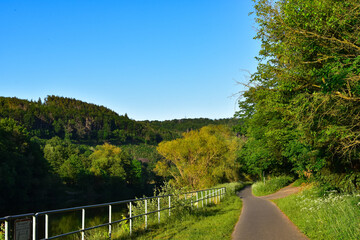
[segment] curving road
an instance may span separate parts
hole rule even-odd
[[[268,197],[256,197],[252,195],[251,188],[249,185],[237,194],[243,201],[243,208],[238,222],[235,227],[232,237],[233,240],[308,240],[308,238],[298,230],[296,226],[282,213],[274,203],[265,199]]]

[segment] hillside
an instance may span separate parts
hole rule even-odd
[[[97,144],[105,142],[110,142],[117,145],[128,144],[139,144],[143,143],[155,145],[163,140],[170,140],[181,137],[182,132],[198,129],[209,124],[235,124],[235,120],[231,119],[212,120],[204,118],[194,119],[186,119],[162,121],[136,121],[131,119],[126,115],[120,115],[106,107],[93,104],[71,98],[52,96],[45,97],[44,101],[30,101],[16,98],[0,97],[0,118],[10,118],[15,120],[28,129],[32,136],[36,136],[40,138],[47,139],[57,136],[63,139],[68,139],[74,142],[89,144]]]
[[[27,128],[33,136],[41,138],[49,139],[55,136],[62,138],[85,143],[90,143],[94,144],[108,141],[115,144],[148,142],[155,143],[159,140],[155,133],[146,129],[142,123],[129,119],[127,115],[122,116],[111,110],[103,106],[87,103],[76,99],[54,96],[49,96],[42,102],[40,99],[36,102],[15,98],[0,97],[0,118],[12,118]]]
[[[162,140],[172,140],[182,136],[182,132],[197,129],[209,124],[221,124],[233,122],[230,120],[188,119],[165,121],[136,121],[129,118],[126,114],[123,116],[103,106],[87,103],[76,99],[53,96],[49,96],[43,100],[31,101],[16,98],[0,97],[0,191],[9,193],[0,197],[0,215],[29,211],[40,210],[44,208],[63,207],[73,205],[76,198],[76,204],[85,204],[129,198],[146,194],[152,194],[154,185],[162,184],[165,179],[153,171],[157,162],[162,158],[156,151],[156,147]],[[37,193],[37,198],[32,197],[32,193]]]

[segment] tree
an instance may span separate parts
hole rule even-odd
[[[303,0],[289,0],[281,1],[255,0],[255,7],[256,21],[258,25],[258,32],[256,37],[263,44],[258,56],[259,64],[256,73],[252,75],[248,91],[244,94],[245,100],[240,103],[242,109],[253,109],[251,118],[261,118],[266,121],[260,127],[253,124],[257,122],[250,119],[247,131],[248,137],[255,137],[256,129],[266,126],[264,134],[257,140],[267,140],[263,143],[272,152],[277,152],[271,158],[280,161],[290,161],[300,174],[305,171],[309,171],[320,176],[325,174],[334,175],[350,176],[345,182],[359,188],[360,176],[360,114],[360,65],[360,2],[355,0],[335,1],[321,0],[317,1]],[[300,161],[299,155],[305,156],[306,162]]]
[[[115,177],[125,182],[128,178],[127,173],[130,169],[131,163],[131,159],[129,155],[120,148],[110,144],[106,143],[105,144],[96,146],[95,151],[90,155],[91,165],[90,171],[96,176],[102,177],[105,179],[112,177]]]
[[[31,199],[35,201],[43,198],[48,193],[51,182],[51,178],[48,172],[48,165],[45,159],[43,157],[39,145],[30,139],[29,134],[25,128],[17,124],[17,122],[11,119],[0,119],[0,192],[2,193],[0,197],[0,208],[1,212],[10,210],[17,211],[17,209],[11,209],[15,206],[26,203]]]
[[[166,177],[172,177],[171,182],[175,185],[180,187],[187,186],[194,188],[200,188],[209,187],[221,182],[235,180],[238,178],[238,174],[239,165],[236,160],[236,152],[240,146],[239,139],[234,136],[229,129],[224,126],[218,126],[210,125],[197,130],[184,133],[182,138],[171,141],[161,142],[156,149],[165,158],[157,163],[155,171],[160,175]]]

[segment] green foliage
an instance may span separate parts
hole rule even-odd
[[[262,47],[257,58],[259,62],[257,72],[252,75],[248,88],[239,103],[240,110],[236,115],[243,124],[236,129],[248,139],[239,158],[245,170],[253,174],[263,171],[272,174],[295,173],[301,176],[307,175],[319,179],[334,178],[331,176],[341,176],[348,185],[343,185],[344,181],[331,181],[339,188],[346,190],[359,189],[358,174],[360,170],[360,124],[360,91],[360,57],[360,29],[358,28],[360,16],[360,5],[358,1],[320,1],[298,0],[277,1],[255,0],[255,19],[258,25],[257,39],[261,41]]]
[[[271,178],[271,179],[264,182],[260,181],[257,182],[252,185],[252,191],[255,196],[261,196],[270,194],[274,193],[282,188],[286,186],[293,181],[293,178],[289,176],[279,176],[281,177],[277,177]]]
[[[117,144],[147,142],[153,144],[157,143],[155,135],[158,133],[145,127],[142,123],[129,119],[127,115],[121,116],[107,108],[84,102],[75,99],[53,96],[49,96],[42,102],[37,102],[24,100],[13,98],[0,97],[0,118],[8,117],[12,118],[22,124],[35,136],[48,139],[57,136],[64,139],[88,143],[102,143],[105,141],[110,141]]]
[[[48,172],[48,165],[46,161],[43,157],[39,146],[31,140],[27,131],[24,127],[18,125],[14,120],[8,119],[0,119],[0,192],[3,193],[0,197],[0,211],[12,209],[15,204],[28,201],[31,199],[36,200],[41,198],[47,195],[52,181]]]
[[[0,240],[5,240],[5,225],[6,224],[2,223],[0,225]]]
[[[90,163],[89,159],[90,151],[89,147],[82,145],[78,146],[74,144],[67,140],[63,140],[58,137],[53,137],[45,142],[45,145],[43,150],[45,159],[49,162],[52,169],[52,173],[58,176],[62,179],[65,184],[74,185],[78,184],[85,180],[86,176],[90,167]]]
[[[242,189],[244,188],[244,186],[248,183],[244,184],[243,182],[232,182],[228,183],[224,183],[216,185],[212,188],[219,188],[226,187],[226,196],[233,196]]]
[[[90,171],[96,176],[99,176],[104,178],[113,177],[117,177],[124,181],[127,177],[127,173],[130,169],[131,160],[129,155],[122,151],[121,148],[105,143],[104,145],[100,145],[96,147],[94,152],[90,155],[91,165]]]
[[[238,220],[242,205],[241,200],[236,196],[232,196],[226,198],[222,203],[201,209],[197,211],[187,214],[185,219],[173,219],[162,224],[152,226],[151,231],[146,232],[142,232],[132,237],[131,239],[230,239],[235,225]],[[127,239],[129,237],[119,238],[120,239]]]
[[[55,136],[65,139],[88,144],[102,144],[105,142],[109,142],[113,144],[148,144],[155,145],[164,140],[172,140],[181,136],[182,132],[200,128],[211,123],[214,124],[227,124],[231,125],[236,120],[228,119],[215,120],[205,119],[186,119],[166,121],[146,121],[140,122],[130,119],[127,115],[121,116],[108,108],[70,98],[54,96],[48,96],[42,101],[30,101],[14,98],[0,97],[0,118],[12,118],[25,126],[33,136],[49,139]]]
[[[166,177],[172,177],[171,182],[178,187],[188,186],[194,189],[208,187],[218,183],[234,180],[238,180],[238,174],[239,165],[236,160],[236,153],[241,145],[241,140],[232,135],[229,129],[221,125],[217,126],[211,125],[196,131],[191,131],[182,135],[185,137],[170,141],[160,143],[156,150],[165,158],[157,163],[155,171],[160,175]]]
[[[137,122],[130,119],[127,115],[121,116],[107,108],[83,102],[75,99],[53,96],[49,96],[43,101],[30,101],[13,98],[0,97],[0,119],[3,123],[0,130],[0,156],[4,156],[0,162],[0,190],[10,193],[6,196],[0,197],[0,205],[7,209],[10,214],[15,213],[10,206],[19,211],[31,211],[41,208],[67,207],[66,202],[84,204],[102,201],[110,201],[137,196],[151,192],[154,186],[162,184],[163,178],[155,174],[153,170],[157,162],[162,158],[156,150],[156,144],[165,138],[171,140],[178,136],[181,127],[196,128],[210,122],[231,122],[226,119],[217,121],[206,119],[193,119],[179,120],[184,123],[178,126],[177,121],[171,121],[170,125],[160,122],[153,124],[149,122]],[[49,187],[52,186],[51,196],[47,196]],[[19,209],[19,204],[24,205],[24,210]],[[52,201],[46,201],[47,197],[51,197]],[[170,128],[165,130],[164,125]],[[8,200],[13,198],[17,201]],[[50,204],[45,206],[45,202]],[[32,193],[36,194],[35,198]]]
[[[229,195],[221,203],[194,210],[181,208],[181,211],[172,212],[172,217],[168,218],[165,222],[159,225],[157,224],[151,226],[151,231],[145,232],[140,232],[133,237],[136,239],[153,239],[160,238],[183,239],[218,239],[222,238],[229,239],[231,238],[231,234],[241,211],[241,202],[240,200],[231,189],[241,189],[244,185],[240,183],[223,184],[227,187],[227,192]]]
[[[192,119],[183,119],[179,119],[160,121],[144,121],[142,122],[151,128],[156,129],[160,131],[162,139],[168,141],[182,136],[182,133],[191,131],[192,130],[197,130],[205,126],[212,125],[226,125],[230,127],[234,126],[237,122],[237,120],[232,118],[233,119],[221,119],[215,120],[204,118]]]
[[[360,195],[352,194],[340,194],[333,191],[327,191],[315,186],[306,189],[299,194],[286,197],[286,198],[274,200],[279,207],[300,229],[304,233],[311,239],[360,239],[360,217]]]

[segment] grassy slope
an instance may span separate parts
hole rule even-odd
[[[231,234],[241,212],[242,202],[237,196],[228,196],[225,201],[219,204],[204,208],[184,216],[180,219],[174,219],[163,224],[152,226],[150,231],[141,233],[133,239],[231,239]]]
[[[285,198],[274,200],[274,201],[285,214],[298,226],[300,230],[313,240],[323,239],[325,240],[360,239],[360,195],[351,195],[328,193],[324,194],[319,187],[310,187],[299,194],[289,196]]]
[[[112,239],[118,240],[125,239],[231,239],[232,232],[241,212],[242,201],[234,194],[245,186],[244,184],[235,182],[213,186],[216,187],[227,187],[225,198],[219,204],[210,204],[205,207],[205,200],[203,209],[201,201],[198,209],[195,205],[191,211],[191,208],[172,209],[170,218],[167,211],[161,213],[161,223],[157,224],[157,214],[149,215],[148,222],[148,229],[144,231],[144,219],[135,219],[133,223],[133,233],[131,237],[129,235],[129,222],[126,221],[121,224],[115,224],[113,227]],[[87,239],[93,240],[104,239],[108,239],[107,227],[96,229],[87,233]]]

